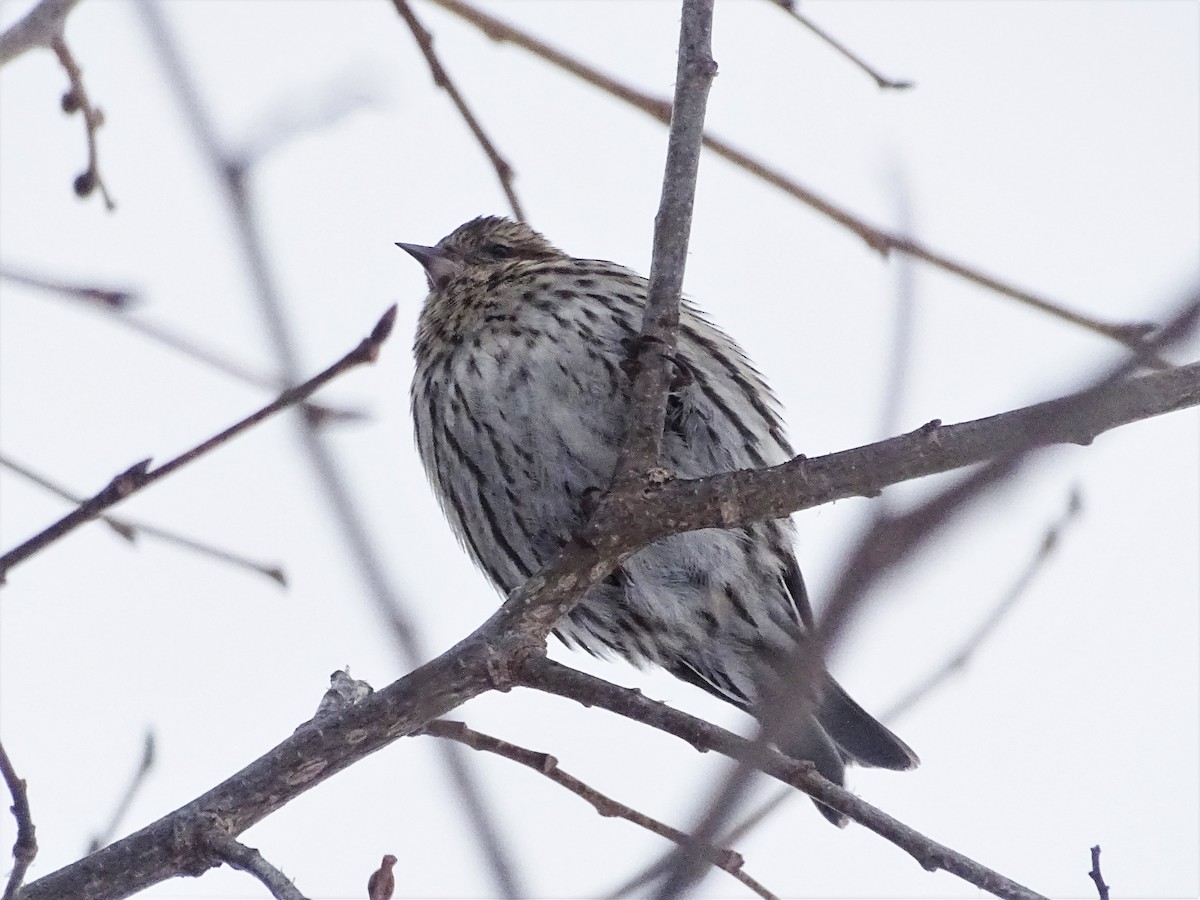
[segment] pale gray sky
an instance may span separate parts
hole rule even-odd
[[[895,726],[924,762],[915,773],[851,772],[851,787],[903,821],[1048,895],[1090,897],[1088,847],[1102,844],[1107,878],[1122,897],[1196,896],[1198,881],[1199,417],[1191,411],[1126,427],[1086,448],[1055,448],[890,581],[835,656],[834,669],[864,706],[880,712],[957,645],[1017,575],[1076,486],[1085,509],[1040,580],[964,673]],[[1193,3],[804,3],[805,12],[887,74],[918,83],[910,93],[884,93],[768,2],[718,3],[710,129],[869,220],[893,228],[902,182],[921,239],[946,254],[1107,321],[1159,319],[1196,279],[1200,226],[1200,7]],[[403,673],[298,448],[295,423],[280,418],[133,499],[117,511],[284,565],[290,589],[147,539],[132,550],[101,525],[88,526],[14,571],[0,598],[0,736],[30,788],[40,847],[32,878],[73,860],[109,815],[150,727],[158,737],[159,764],[124,824],[128,832],[181,805],[268,750],[314,711],[331,671],[342,667],[380,687]],[[358,502],[429,649],[440,652],[478,625],[498,602],[445,527],[415,457],[407,408],[411,333],[425,288],[421,272],[392,242],[432,243],[468,217],[507,210],[493,174],[387,2],[172,3],[165,10],[226,141],[241,147],[336,88],[373,97],[371,105],[276,149],[254,173],[254,196],[306,371],[317,371],[355,345],[389,303],[400,303],[397,333],[376,366],[340,379],[320,399],[370,410],[371,421],[331,432]],[[32,52],[5,67],[0,82],[0,263],[59,277],[139,289],[146,302],[132,314],[188,334],[266,372],[275,367],[220,193],[199,158],[131,3],[85,0],[70,17],[67,36],[107,122],[99,135],[102,170],[119,210],[77,200],[69,188],[85,157],[81,124],[58,110],[66,79],[49,51]],[[782,397],[796,448],[811,456],[876,440],[894,319],[896,269],[838,226],[712,156],[703,162],[686,291],[745,346]],[[0,282],[0,450],[85,494],[144,456],[164,460],[252,410],[268,398],[63,300]],[[617,260],[645,273],[667,135],[659,124],[425,3],[416,4],[448,68],[519,175],[516,185],[532,224],[572,254]],[[301,798],[245,835],[312,897],[357,896],[384,852],[400,856],[398,896],[488,896],[493,893],[427,738],[401,741]],[[1107,341],[918,264],[915,348],[899,428],[976,418],[1055,396],[1121,356]],[[478,728],[556,756],[565,770],[675,826],[688,826],[726,762],[646,729],[551,698],[520,692],[479,698],[456,714]],[[667,846],[507,761],[472,756],[532,893],[589,897],[610,888]],[[750,873],[783,896],[963,897],[973,892],[951,876],[926,874],[903,853],[857,826],[837,832],[799,800],[738,845]],[[599,67],[662,97],[673,88],[677,4],[507,2],[486,8]],[[818,604],[871,507],[857,499],[797,515],[801,561]],[[748,733],[751,723],[669,677],[553,651],[557,657]],[[63,514],[62,502],[1,471],[0,546],[10,547]],[[248,876],[226,870],[154,888],[152,897],[261,897]],[[700,887],[704,897],[744,896],[742,887],[716,871]],[[923,497],[944,479],[891,490],[897,504]],[[29,5],[7,0],[0,13],[7,24]],[[12,846],[12,819],[2,815],[0,846]],[[1196,339],[1172,358],[1200,357]]]

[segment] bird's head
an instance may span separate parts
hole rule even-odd
[[[564,254],[528,225],[502,217],[479,217],[460,226],[433,246],[402,243],[396,244],[415,258],[424,267],[431,291],[441,291],[454,281],[466,278],[472,281],[486,282],[520,270],[525,263],[565,258]]]

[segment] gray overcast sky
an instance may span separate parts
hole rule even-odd
[[[1056,448],[889,581],[832,660],[836,673],[866,707],[880,712],[956,647],[1019,572],[1077,487],[1085,508],[1041,578],[968,669],[894,727],[924,760],[915,773],[851,772],[851,787],[903,821],[1050,896],[1090,896],[1088,847],[1103,845],[1105,874],[1123,898],[1198,894],[1198,419],[1192,410],[1120,429],[1087,448]],[[1160,319],[1196,278],[1200,235],[1200,7],[1193,3],[804,3],[804,11],[888,75],[917,82],[914,91],[886,94],[768,2],[718,3],[710,129],[872,222],[895,228],[905,194],[919,238],[948,255],[1108,322]],[[380,687],[403,673],[298,447],[294,421],[274,421],[132,500],[118,511],[285,566],[290,589],[147,539],[131,550],[101,525],[89,526],[13,572],[0,600],[0,736],[30,788],[41,848],[32,877],[73,860],[109,815],[150,727],[158,737],[159,764],[123,825],[130,832],[182,804],[266,751],[313,713],[331,671],[342,667]],[[432,243],[468,217],[507,210],[494,176],[388,2],[168,3],[165,11],[226,143],[241,148],[326,104],[365,99],[344,117],[279,145],[254,171],[254,198],[306,372],[322,368],[356,343],[390,302],[400,303],[398,330],[377,366],[340,379],[321,399],[370,411],[370,421],[330,431],[359,506],[432,654],[476,627],[499,601],[453,542],[416,461],[407,409],[411,333],[425,288],[421,272],[392,242]],[[81,124],[58,110],[66,80],[50,52],[32,52],[5,67],[0,85],[0,263],[57,277],[139,289],[145,302],[131,315],[185,333],[266,373],[276,369],[222,198],[189,136],[132,4],[86,0],[69,18],[67,38],[108,121],[99,136],[102,171],[119,209],[71,195],[85,153]],[[782,398],[796,448],[811,456],[879,438],[900,271],[836,225],[713,156],[704,159],[685,290],[746,347]],[[253,409],[268,397],[54,296],[0,281],[0,450],[84,494],[146,455],[164,460]],[[509,46],[496,45],[432,4],[415,3],[450,71],[513,167],[530,222],[566,251],[647,270],[666,136],[661,125]],[[400,896],[490,896],[491,888],[429,742],[403,740],[305,796],[245,835],[313,897],[358,896],[383,852],[401,857]],[[1054,396],[1121,358],[1116,345],[918,264],[913,352],[896,427],[980,417]],[[689,825],[725,764],[667,737],[555,699],[519,692],[482,698],[460,711],[470,725],[556,756],[565,770],[675,826]],[[662,840],[592,810],[531,772],[472,754],[532,894],[591,897],[664,851]],[[972,893],[949,875],[931,875],[861,827],[837,832],[799,800],[739,844],[749,872],[782,896],[959,897]],[[508,2],[486,8],[608,72],[662,97],[673,88],[677,4]],[[800,559],[818,604],[872,507],[855,499],[798,515]],[[746,732],[751,723],[671,678],[553,649],[556,657]],[[60,501],[0,470],[0,544],[8,548],[65,512]],[[155,897],[261,896],[246,876],[224,870],[154,888]],[[701,885],[704,896],[742,896],[743,888],[718,871]],[[923,497],[944,479],[889,490],[898,505]],[[29,5],[7,0],[0,14],[9,23]],[[12,821],[0,815],[0,845],[11,845]],[[1172,358],[1196,360],[1196,339]]]

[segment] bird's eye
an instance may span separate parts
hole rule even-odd
[[[494,259],[505,259],[510,258],[515,254],[511,247],[498,243],[488,243],[481,248],[485,254]]]

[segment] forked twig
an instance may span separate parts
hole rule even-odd
[[[264,575],[284,587],[288,582],[281,566],[262,563],[243,556],[156,526],[103,514],[97,518],[107,525],[120,537],[130,543],[135,543],[140,534],[190,550],[204,556],[228,563]],[[7,469],[63,499],[77,505],[86,502],[86,499],[66,490],[59,485],[10,458],[0,454],[0,466]]]
[[[220,352],[159,324],[123,314],[140,300],[133,290],[101,288],[89,285],[75,284],[0,267],[0,277],[77,301],[94,310],[109,314],[108,321],[131,330],[156,343],[249,385],[277,391],[288,387],[283,379],[266,376]],[[359,410],[331,406],[305,401],[301,406],[312,420],[319,423],[339,423],[361,421],[366,415]]]
[[[200,457],[278,412],[297,403],[338,375],[361,364],[374,362],[395,321],[396,308],[393,304],[376,325],[370,335],[348,354],[325,370],[302,384],[283,392],[276,400],[232,426],[155,469],[150,469],[150,459],[143,460],[118,475],[103,489],[72,512],[22,544],[0,557],[0,584],[11,568],[127,497]]]

